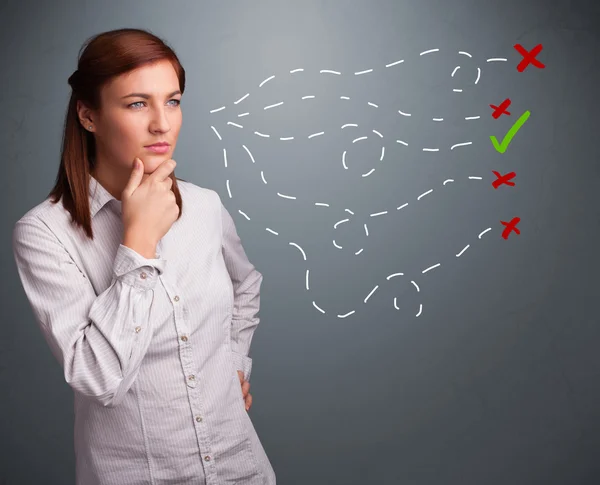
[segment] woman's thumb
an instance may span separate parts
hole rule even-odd
[[[143,163],[137,156],[134,160],[133,169],[131,173],[130,178],[123,192],[127,195],[131,195],[135,189],[139,186],[144,174]]]

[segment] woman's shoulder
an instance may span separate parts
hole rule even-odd
[[[48,197],[41,202],[26,211],[15,223],[15,226],[22,222],[30,221],[36,219],[43,223],[49,224],[52,223],[68,223],[68,213],[64,208],[62,204],[62,198],[56,203],[53,202],[51,197]]]

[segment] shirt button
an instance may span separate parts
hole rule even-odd
[[[142,272],[140,275],[140,276],[142,279],[146,279],[147,275],[145,272]]]
[[[188,380],[195,380],[195,376],[193,374],[189,376],[188,375]]]
[[[200,416],[196,416],[196,420],[197,422],[201,422],[202,421],[202,417]]]
[[[183,335],[182,337],[181,335],[181,339],[182,341],[186,341],[188,340],[187,336]]]
[[[139,326],[138,325],[135,329],[135,332],[138,333],[141,331],[141,327]]]
[[[178,302],[180,298],[179,297],[177,294],[174,298],[174,301]]]
[[[210,461],[210,455],[209,457],[208,455],[204,457],[205,461]]]

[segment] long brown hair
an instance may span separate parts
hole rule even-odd
[[[90,175],[95,165],[95,136],[81,125],[77,111],[77,101],[80,100],[92,109],[99,109],[101,88],[113,78],[147,64],[163,60],[169,60],[177,73],[181,94],[185,89],[185,72],[175,53],[164,41],[148,31],[130,28],[123,28],[102,33],[87,39],[80,50],[77,70],[69,77],[68,82],[72,90],[65,118],[60,165],[54,186],[48,196],[56,204],[62,196],[62,204],[71,215],[71,222],[82,228],[89,239],[94,239],[91,222],[91,216],[88,196]],[[178,218],[182,215],[182,201],[176,178],[173,171],[170,176],[173,181],[172,187],[180,212]]]

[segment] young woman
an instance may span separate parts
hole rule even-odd
[[[50,349],[64,370],[65,380],[74,389],[76,477],[77,485],[207,484],[275,485],[275,474],[247,413],[252,401],[248,391],[252,360],[248,355],[252,337],[257,326],[262,276],[247,258],[232,219],[215,191],[175,178],[173,154],[182,122],[181,98],[185,88],[185,72],[173,50],[153,34],[139,29],[118,29],[89,38],[69,83],[73,89],[65,121],[61,160],[56,183],[47,199],[26,213],[13,228],[13,251],[23,288]]]

